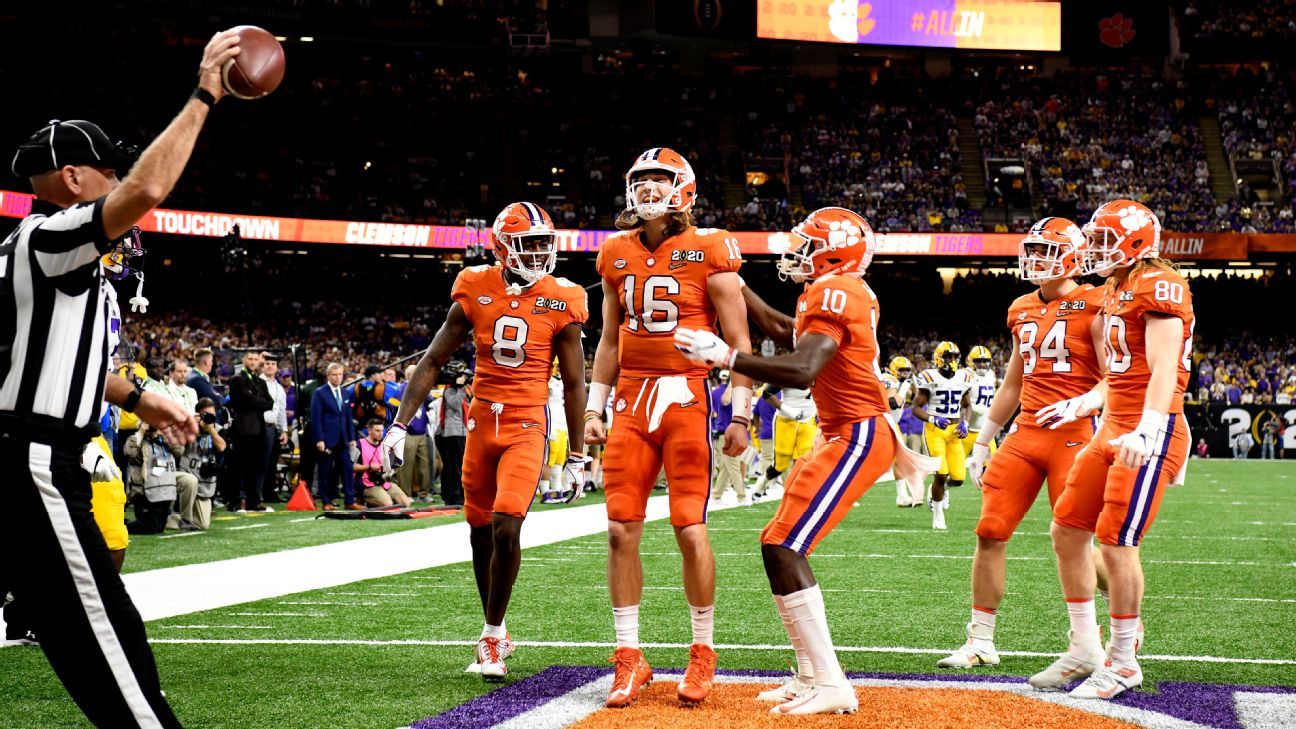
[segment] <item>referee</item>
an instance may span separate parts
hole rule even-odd
[[[196,90],[173,121],[143,153],[123,181],[117,179],[130,162],[97,126],[85,121],[51,122],[18,148],[11,165],[15,175],[29,178],[38,202],[0,246],[0,503],[0,595],[7,589],[29,606],[38,640],[57,675],[89,720],[99,727],[179,727],[179,723],[163,695],[141,617],[131,601],[90,510],[91,484],[80,464],[83,449],[97,430],[104,400],[136,414],[174,443],[190,443],[198,433],[193,414],[159,394],[142,392],[127,380],[108,373],[107,283],[100,274],[100,258],[171,191],[186,163],[211,106],[222,97],[221,64],[239,53],[237,35],[228,31],[216,34],[204,48]]]

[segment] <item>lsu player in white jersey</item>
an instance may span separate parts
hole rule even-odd
[[[915,386],[917,393],[912,407],[915,417],[925,422],[924,435],[929,455],[939,460],[940,464],[932,483],[930,503],[933,514],[933,529],[946,529],[944,512],[948,505],[947,487],[960,486],[966,478],[964,440],[968,436],[972,392],[974,385],[971,371],[961,367],[961,352],[953,342],[943,341],[936,346],[933,358],[934,367],[924,370],[916,379]]]
[[[773,431],[774,457],[758,480],[754,488],[759,493],[763,493],[764,487],[788,471],[794,463],[810,452],[819,433],[816,420],[817,410],[809,389],[791,388],[782,388],[772,385],[767,385],[762,395],[765,402],[775,408]]]
[[[881,373],[881,380],[885,388],[889,407],[889,416],[893,423],[899,424],[905,406],[913,391],[913,366],[910,360],[903,356],[896,356],[891,359],[886,370]],[[889,469],[879,478],[879,482],[894,480],[896,487],[896,506],[901,508],[919,506],[923,501],[923,485],[909,483],[902,479],[896,479],[893,470]]]
[[[972,449],[987,414],[998,384],[997,374],[993,370],[992,354],[986,346],[977,345],[972,347],[967,358],[967,365],[972,370],[973,388],[970,395],[971,403],[971,416],[969,420],[968,434],[963,440],[964,454],[971,454]],[[991,440],[989,448],[991,455],[998,449],[995,441]]]

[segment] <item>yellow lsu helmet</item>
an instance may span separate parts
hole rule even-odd
[[[909,373],[912,374],[913,366],[909,359],[903,356],[896,356],[889,361],[888,370],[893,376],[900,378],[900,370],[909,370]]]
[[[977,365],[978,362],[984,362],[984,367],[988,369],[991,365],[992,361],[992,357],[988,348],[984,346],[978,345],[971,348],[967,360],[967,364],[974,369],[980,369]]]
[[[942,341],[937,346],[934,352],[933,361],[938,369],[947,369],[952,370],[958,368],[960,363],[961,353],[957,345],[950,341]]]
[[[559,361],[557,357],[555,357],[552,364],[551,371],[551,377],[560,377],[560,372]]]

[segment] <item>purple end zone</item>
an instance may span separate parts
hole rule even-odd
[[[484,729],[517,716],[564,694],[576,687],[611,672],[610,668],[585,666],[554,666],[489,693],[439,715],[414,722],[411,729]],[[1156,692],[1127,692],[1114,699],[1114,703],[1157,713],[1221,729],[1235,729],[1239,727],[1233,696],[1235,691],[1296,694],[1296,688],[1282,687],[1159,682]],[[907,674],[864,672],[852,672],[847,675],[853,679],[901,680],[935,682],[950,681],[992,683],[1025,683],[1025,678],[1003,675],[936,674]],[[785,671],[720,669],[717,674],[781,680],[789,674]]]

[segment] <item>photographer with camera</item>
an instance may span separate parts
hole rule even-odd
[[[204,397],[197,402],[196,409],[199,425],[199,436],[185,448],[180,458],[181,473],[177,475],[177,480],[192,481],[192,488],[179,489],[181,529],[186,529],[186,523],[192,528],[204,530],[210,528],[213,497],[216,492],[218,475],[220,470],[219,455],[224,452],[227,446],[217,422],[215,401]]]
[[[355,464],[353,468],[366,505],[370,507],[386,507],[395,504],[405,508],[411,506],[412,500],[392,479],[394,474],[386,470],[381,447],[385,426],[384,421],[378,417],[367,421],[365,435],[357,441],[351,455]]]
[[[150,427],[147,422],[141,422],[139,429],[125,442],[124,451],[129,460],[128,473],[128,492],[134,508],[135,520],[127,523],[129,534],[159,534],[170,524],[178,528],[178,522],[171,522],[172,504],[177,500],[181,486],[177,478],[177,455],[183,453],[184,447],[170,445],[160,433]],[[185,483],[186,491],[192,492],[197,484]]]
[[[462,484],[462,462],[464,456],[469,419],[468,415],[471,393],[467,386],[470,374],[465,363],[459,360],[451,360],[440,371],[437,383],[444,385],[435,438],[436,446],[442,460],[441,491],[444,503],[448,506],[463,506],[464,494]]]

